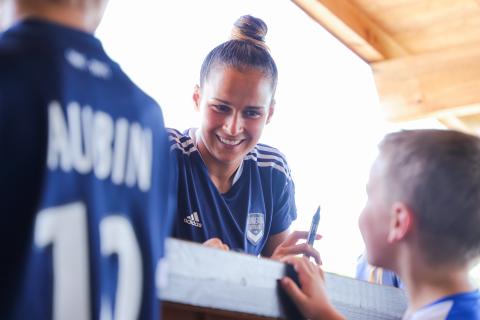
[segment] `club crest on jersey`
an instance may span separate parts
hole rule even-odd
[[[247,219],[247,228],[246,232],[247,234],[247,238],[253,245],[257,245],[259,241],[263,238],[265,225],[265,221],[264,214],[262,213],[249,213]]]

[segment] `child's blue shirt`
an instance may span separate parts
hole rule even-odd
[[[475,290],[475,291],[451,295],[443,298],[418,310],[412,314],[404,316],[404,320],[476,320],[480,319],[480,290]]]

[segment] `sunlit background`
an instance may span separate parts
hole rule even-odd
[[[376,145],[385,133],[403,128],[444,128],[435,120],[425,120],[400,124],[391,124],[383,120],[370,67],[288,0],[194,0],[172,1],[144,0],[112,0],[96,36],[103,40],[106,50],[142,88],[159,102],[162,108],[167,126],[182,130],[199,125],[191,98],[194,86],[198,81],[200,67],[204,57],[213,47],[229,39],[231,28],[237,18],[245,14],[251,14],[264,20],[270,28],[266,39],[279,70],[279,79],[276,98],[277,103],[274,117],[265,130],[261,141],[279,148],[286,156],[291,168],[296,187],[298,218],[291,229],[308,230],[311,218],[319,204],[323,207],[319,231],[324,237],[315,246],[321,253],[325,270],[354,277],[356,260],[365,248],[356,222],[366,200],[365,187],[370,165],[376,155]]]

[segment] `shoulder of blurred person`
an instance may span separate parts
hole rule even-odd
[[[174,172],[161,111],[157,103],[133,83],[121,69],[104,51],[101,42],[91,34],[100,21],[106,0],[41,2],[30,0],[12,1],[17,6],[10,24],[0,37],[0,212],[13,214],[1,225],[0,235],[2,255],[0,297],[0,318],[47,318],[53,314],[61,318],[70,318],[73,313],[82,318],[95,311],[113,315],[122,310],[134,318],[159,318],[158,279],[162,270],[160,262],[164,254],[163,242],[169,232],[177,194],[170,183]],[[115,300],[120,293],[129,295],[129,306]],[[127,272],[129,281],[122,282]],[[79,290],[69,290],[73,286]]]

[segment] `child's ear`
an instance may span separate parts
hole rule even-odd
[[[391,243],[397,242],[403,240],[406,236],[411,230],[413,226],[413,213],[409,207],[405,203],[397,202],[392,205],[391,209],[390,220],[390,226],[387,241]]]
[[[268,124],[271,120],[272,117],[274,113],[275,105],[276,102],[275,99],[272,99],[271,103],[269,107],[268,112],[266,123]]]
[[[200,109],[201,94],[199,84],[195,85],[194,90],[192,97],[194,102],[194,107],[196,111],[199,111]]]

